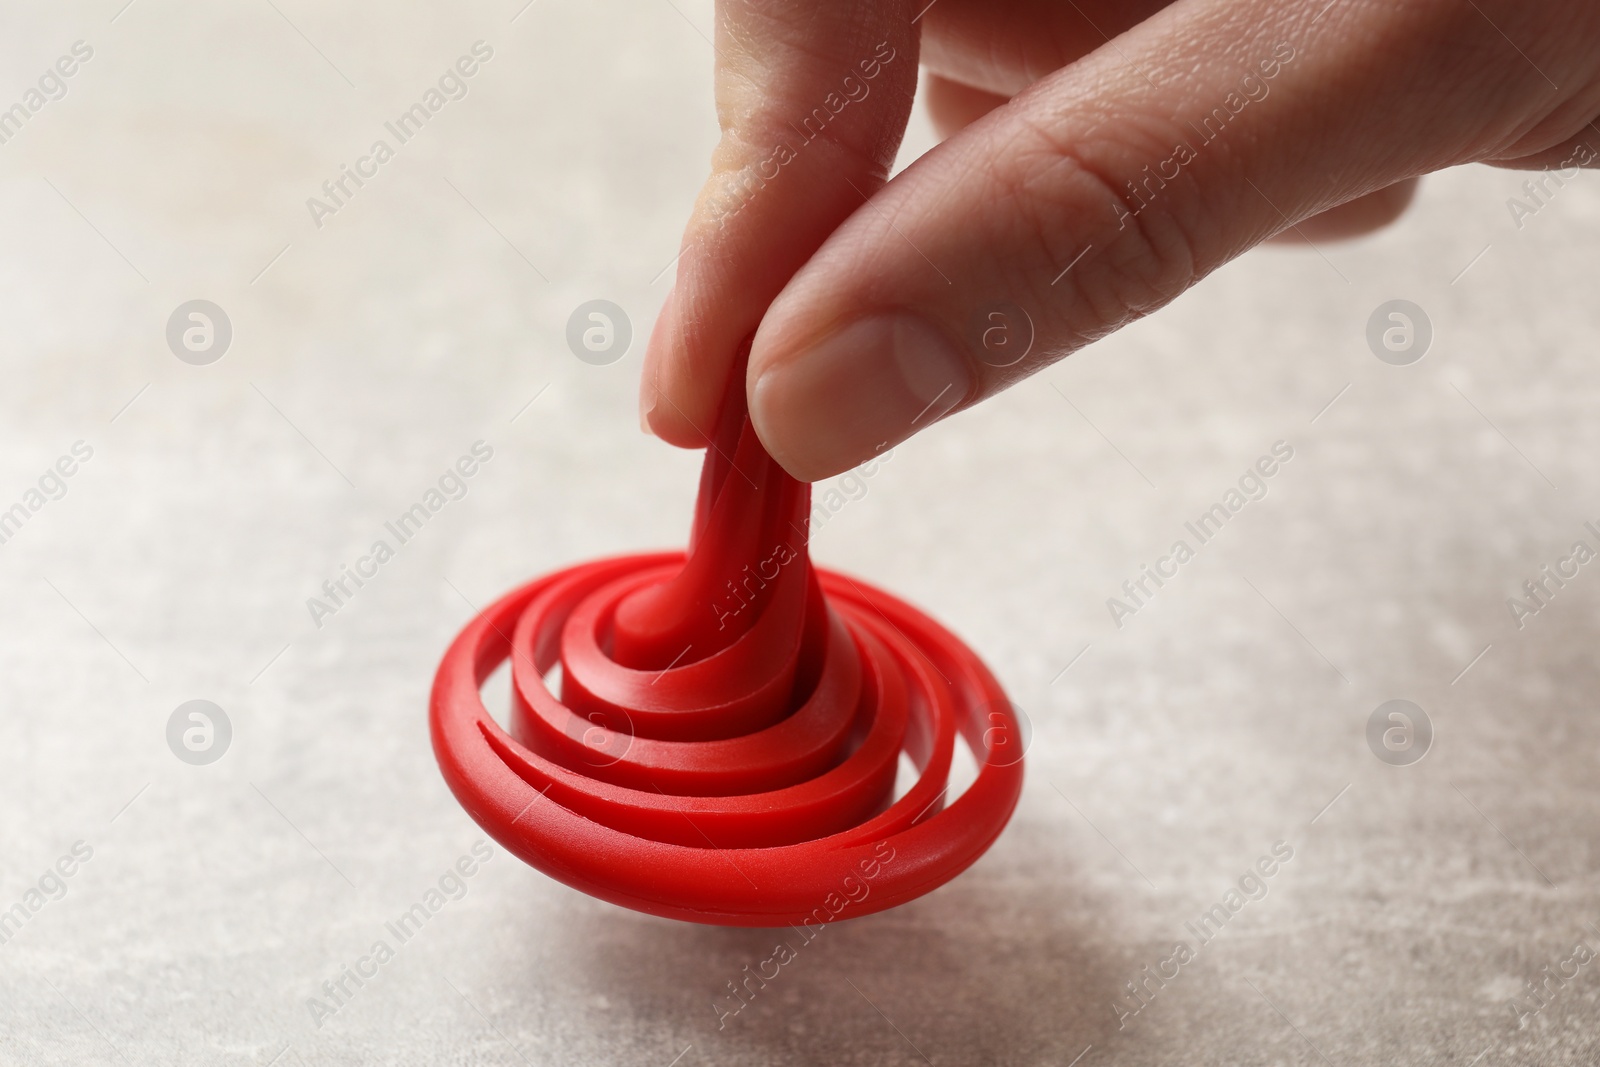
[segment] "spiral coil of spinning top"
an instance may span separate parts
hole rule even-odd
[[[1023,733],[994,676],[961,641],[918,610],[880,590],[811,564],[805,540],[810,487],[791,478],[767,454],[748,420],[740,373],[734,376],[705,460],[688,551],[625,556],[582,564],[530,581],[489,606],[457,635],[435,675],[430,718],[434,749],[446,781],[469,814],[512,854],[571,887],[639,911],[696,922],[771,927],[839,913],[833,902],[849,900],[851,917],[889,908],[929,892],[971,865],[1000,834],[1021,793]],[[509,656],[512,685],[510,724],[504,729],[484,708],[480,686]],[[958,732],[979,763],[976,781],[947,805],[947,782]],[[897,801],[892,797],[902,751],[917,769],[917,779]],[[547,683],[559,666],[559,694]]]

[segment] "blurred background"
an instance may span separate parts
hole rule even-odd
[[[684,542],[699,459],[640,434],[635,403],[642,343],[671,282],[679,232],[714,145],[709,0],[356,5],[257,0],[217,5],[98,1],[9,7],[1,50],[0,149],[0,1002],[0,1062],[24,1064],[1081,1064],[1592,1064],[1600,1047],[1600,884],[1596,634],[1600,538],[1600,372],[1593,280],[1600,197],[1592,171],[1532,202],[1518,173],[1469,168],[1433,176],[1397,227],[1355,244],[1257,250],[1159,313],[899,448],[868,477],[841,482],[814,554],[928,608],[985,656],[1033,725],[1025,794],[1008,832],[970,872],[914,904],[831,928],[719,1030],[728,984],[769,956],[781,932],[698,927],[629,912],[573,892],[492,847],[443,786],[428,743],[425,704],[438,655],[475,609],[528,576],[595,555]],[[366,583],[335,599],[324,591],[476,444],[492,456]],[[582,360],[566,340],[573,313],[595,299],[620,308],[632,341]],[[1186,530],[1275,448],[1293,453],[1204,545]],[[1181,538],[1197,550],[1153,595],[1124,593]],[[403,943],[386,926],[432,892],[445,902]],[[385,128],[433,90],[443,103],[403,141]],[[1229,921],[1202,944],[1190,925],[1221,903]],[[900,165],[933,144],[919,107]]]

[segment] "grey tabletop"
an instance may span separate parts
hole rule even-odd
[[[425,703],[439,653],[476,607],[524,578],[598,554],[683,543],[699,459],[640,434],[635,405],[641,342],[670,283],[679,230],[713,145],[708,3],[640,0],[599,9],[555,0],[387,8],[280,1],[193,10],[148,0],[8,10],[0,105],[22,100],[66,56],[72,69],[0,146],[0,513],[18,504],[0,553],[0,1061],[20,1064],[527,1064],[1580,1065],[1600,1057],[1596,625],[1600,604],[1600,431],[1594,264],[1600,194],[1590,173],[1515,213],[1525,175],[1471,168],[1434,176],[1400,226],[1355,244],[1257,250],[1161,312],[901,447],[869,477],[830,481],[814,554],[923,605],[985,656],[1032,724],[1025,791],[1009,829],[972,870],[911,905],[830,926],[745,1003],[727,990],[792,932],[701,927],[638,914],[580,895],[490,845],[443,785],[429,746]],[[475,445],[491,457],[363,586],[333,602],[323,591]],[[592,298],[616,302],[635,333],[623,358],[601,367],[575,359],[564,336],[572,310]],[[384,132],[465,56],[474,72],[404,141]],[[402,940],[390,926],[420,902],[429,918]],[[357,165],[369,176],[334,200],[323,188]],[[920,108],[902,162],[932,143]]]

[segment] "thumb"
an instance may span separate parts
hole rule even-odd
[[[1047,77],[912,164],[839,229],[773,302],[753,341],[748,389],[754,425],[773,456],[797,478],[812,480],[840,472],[963,406],[972,404],[1167,302],[1220,265],[1299,220],[1433,169],[1494,155],[1535,138],[1553,144],[1576,133],[1595,113],[1596,19],[1561,20],[1515,1],[1364,3],[1351,0],[1180,0],[1093,54]]]
[[[712,157],[712,170],[685,230],[674,290],[660,314],[647,349],[641,389],[641,416],[645,426],[673,444],[704,446],[738,350],[755,329],[769,303],[833,230],[886,181],[909,116],[917,78],[917,32],[909,0],[867,3],[848,0],[718,0],[716,102],[722,137]]]

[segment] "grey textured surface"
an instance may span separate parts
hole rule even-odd
[[[898,591],[956,627],[988,660],[1034,722],[1026,789],[1012,825],[989,855],[957,881],[908,907],[830,928],[720,1032],[714,1005],[782,933],[703,928],[632,914],[574,893],[498,853],[320,1028],[307,1005],[483,837],[444,789],[428,746],[424,705],[436,657],[472,609],[525,576],[600,553],[682,542],[698,460],[640,435],[634,410],[640,345],[611,367],[581,364],[562,341],[568,312],[592,297],[621,303],[643,336],[668,286],[678,230],[712,145],[707,5],[638,0],[598,9],[557,1],[361,8],[279,1],[208,10],[114,0],[7,11],[0,95],[9,103],[78,38],[95,56],[0,154],[0,509],[81,439],[94,455],[0,550],[0,909],[12,908],[78,840],[94,853],[0,950],[0,1061],[22,1064],[880,1064],[1579,1065],[1599,1059],[1600,967],[1587,965],[1521,1028],[1508,1003],[1600,933],[1595,657],[1600,568],[1588,566],[1519,630],[1505,601],[1600,519],[1600,395],[1593,251],[1600,237],[1600,190],[1586,174],[1518,229],[1505,206],[1524,176],[1473,169],[1437,176],[1401,227],[1356,245],[1252,253],[1167,310],[900,449],[818,536],[817,556]],[[447,509],[320,629],[304,603],[479,438],[495,456]],[[455,100],[319,230],[304,203],[479,38],[495,53]],[[1105,602],[1280,439],[1294,460],[1120,630]],[[1120,1029],[1115,1004],[1279,840],[1294,858]],[[1398,696],[1421,704],[1437,730],[1432,752],[1409,768],[1383,765],[1366,746],[1368,715]],[[1436,337],[1421,363],[1389,367],[1365,347],[1367,315],[1392,297],[1426,308]],[[163,338],[173,308],[202,297],[231,316],[232,348],[209,367],[180,363]],[[223,759],[191,767],[167,749],[168,716],[192,698],[220,704],[234,729]],[[906,157],[929,141],[919,116]]]

